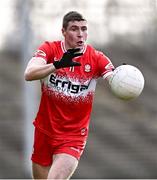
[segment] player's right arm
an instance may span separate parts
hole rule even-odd
[[[29,62],[26,68],[24,75],[26,81],[39,80],[43,78],[44,78],[50,74],[55,71],[56,68],[54,67],[53,63],[47,64],[44,58],[40,57],[33,57]]]
[[[76,66],[80,66],[81,64],[78,62],[73,61],[73,58],[77,57],[82,55],[84,53],[81,53],[79,48],[72,49],[68,49],[63,55],[60,60],[56,61],[53,61],[53,63],[48,63],[49,59],[54,59],[54,56],[52,52],[53,51],[48,42],[45,43],[39,47],[34,56],[29,62],[27,66],[24,74],[25,78],[25,80],[30,81],[35,80],[39,80],[44,78],[53,72],[57,69],[68,67]]]
[[[33,57],[32,57],[28,63],[28,64],[25,70],[24,76],[26,81],[39,80],[44,78],[50,74],[55,71],[56,68],[54,66],[52,62],[48,63],[49,59],[53,59],[53,53],[51,53],[51,49],[50,44],[49,42],[44,42],[44,43],[40,45],[36,52],[35,52]]]

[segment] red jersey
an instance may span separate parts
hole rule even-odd
[[[79,57],[75,57],[74,60],[80,62],[81,66],[70,67],[66,68],[57,69],[51,74],[47,77],[41,80],[42,93],[40,105],[34,124],[38,128],[44,133],[53,138],[75,138],[82,139],[87,137],[88,133],[89,124],[92,107],[93,98],[95,90],[97,79],[100,77],[106,77],[112,73],[113,66],[110,60],[101,52],[96,50],[92,46],[86,45],[83,51],[83,55]],[[44,58],[47,63],[53,63],[53,62],[61,59],[65,50],[64,42],[60,41],[56,41],[54,42],[46,42],[40,46],[36,53],[35,52],[35,57],[40,57]]]

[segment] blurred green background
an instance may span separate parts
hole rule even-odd
[[[157,109],[156,105],[157,99],[157,35],[157,0],[86,0],[81,0],[77,1],[71,0],[6,0],[0,2],[0,22],[1,26],[0,31],[0,179],[8,178],[12,179],[25,178],[31,178],[31,164],[30,157],[32,149],[33,133],[33,127],[32,122],[38,108],[40,97],[39,82],[25,82],[23,74],[29,60],[40,43],[46,40],[53,41],[53,40],[62,39],[61,31],[62,19],[63,15],[69,11],[74,10],[79,11],[85,15],[88,21],[89,27],[89,35],[88,42],[98,49],[101,50],[111,59],[115,66],[119,66],[123,63],[131,64],[139,68],[145,76],[145,87],[141,95],[135,100],[127,102],[118,99],[112,95],[107,84],[100,79],[98,82],[91,119],[90,132],[86,148],[77,170],[72,178],[90,178],[105,179],[109,178],[116,179],[146,179],[157,178]]]

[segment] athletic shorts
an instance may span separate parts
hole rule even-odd
[[[36,128],[35,127],[34,140],[33,151],[31,159],[33,162],[39,164],[43,166],[50,166],[52,163],[53,155],[63,153],[69,154],[73,156],[78,160],[79,160],[83,152],[86,142],[85,140],[68,140],[63,138],[63,139],[55,140],[46,135]]]

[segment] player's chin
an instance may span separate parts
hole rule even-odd
[[[77,43],[76,49],[77,48],[83,49],[85,45],[84,43]]]

